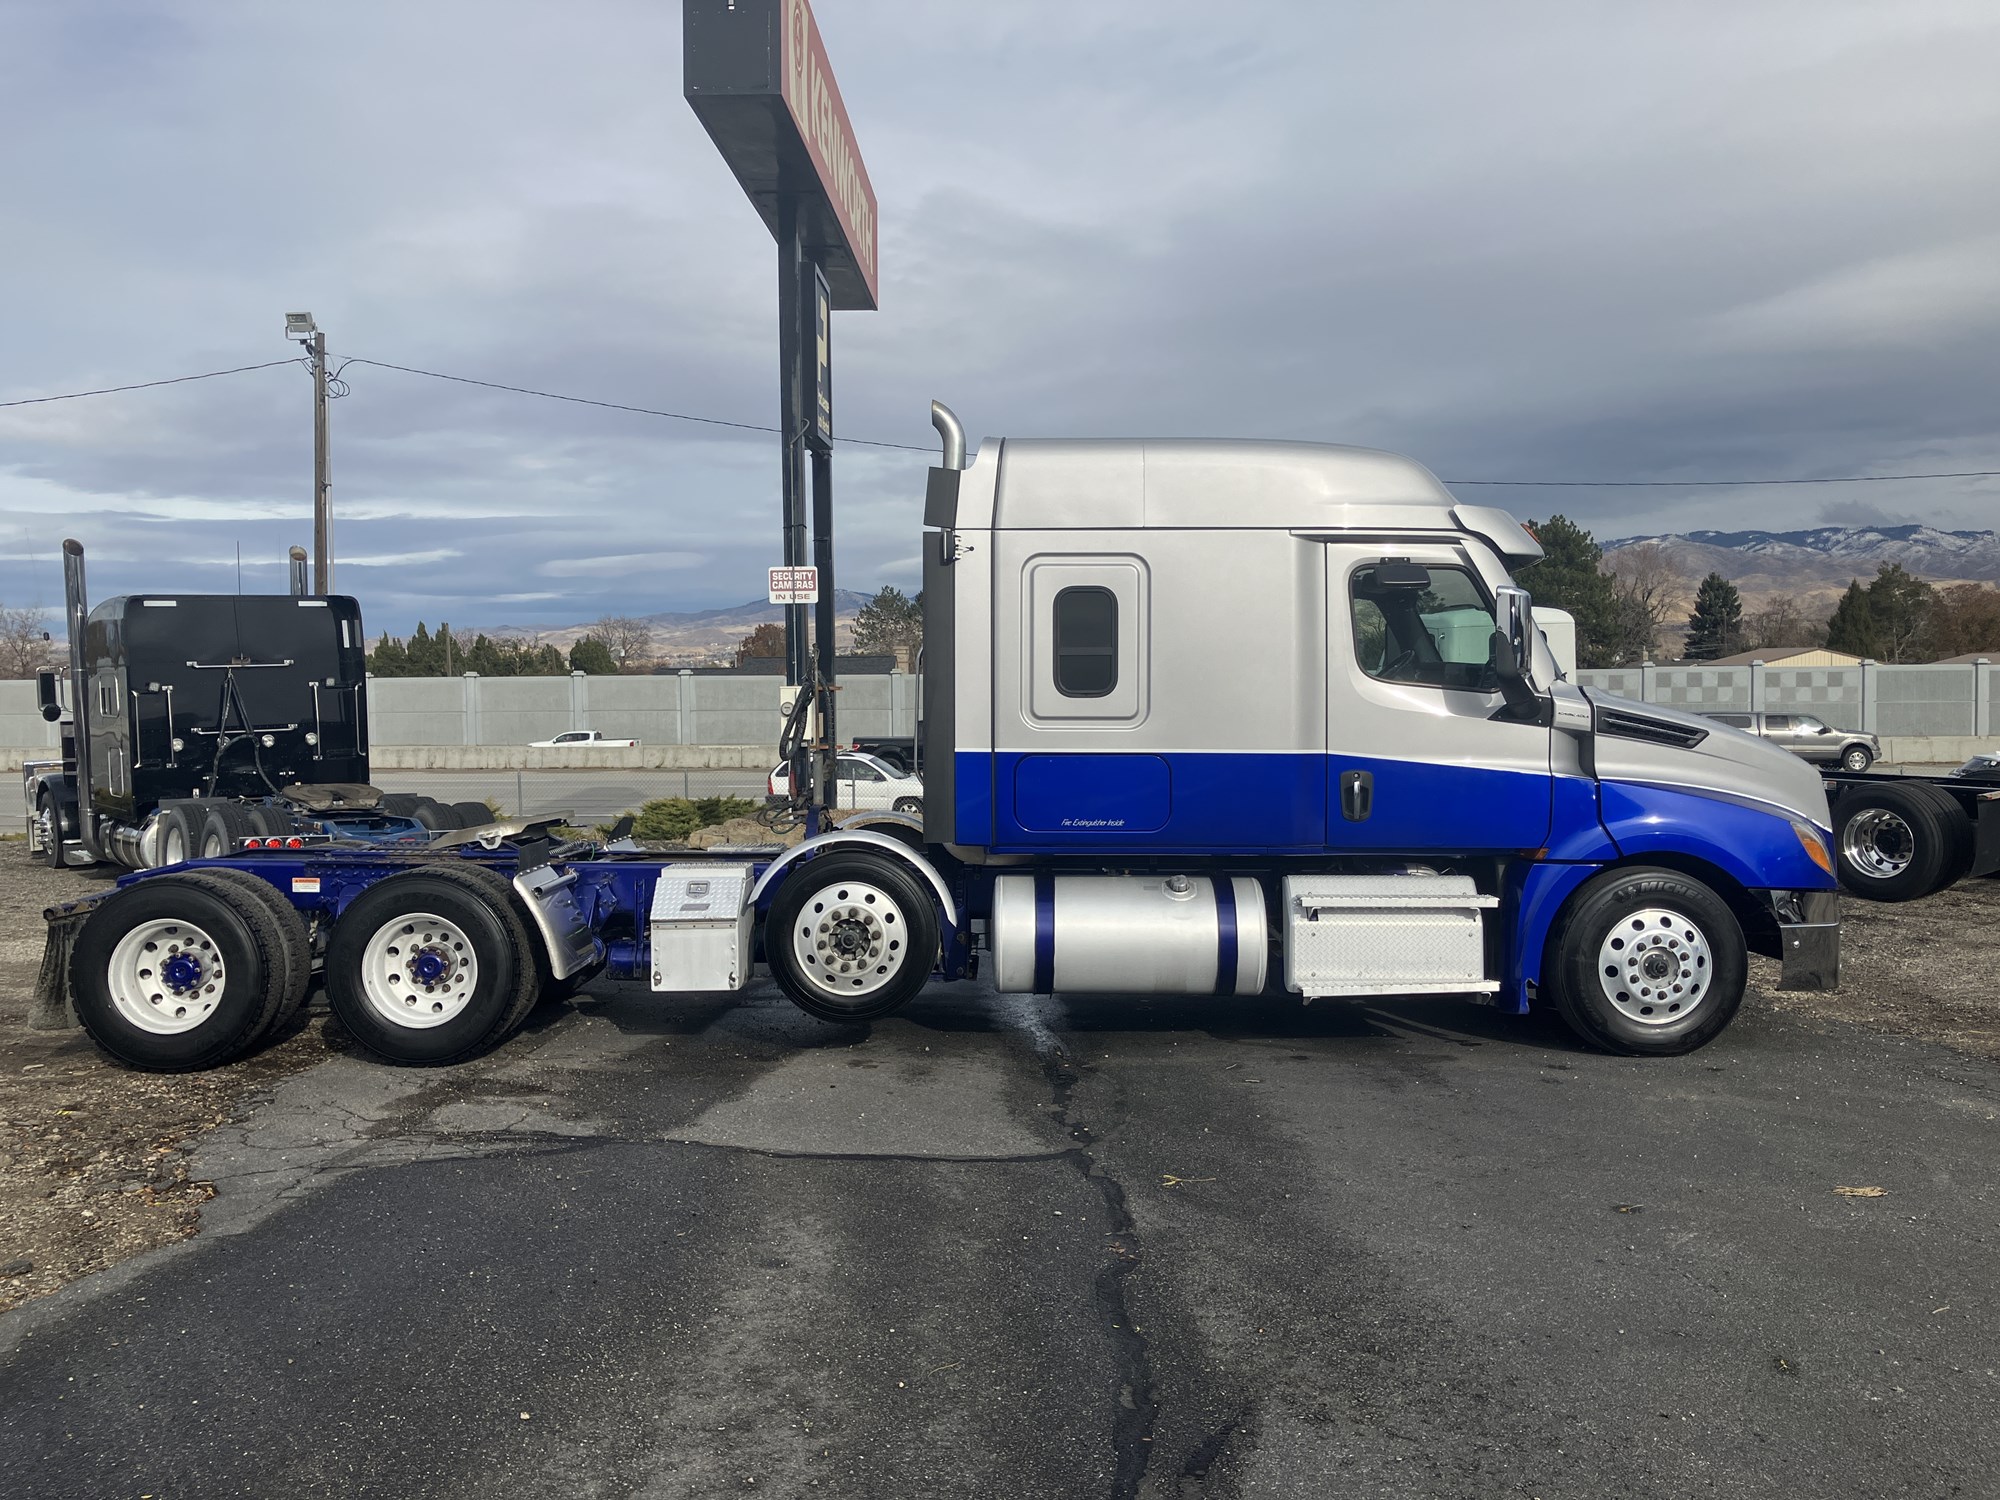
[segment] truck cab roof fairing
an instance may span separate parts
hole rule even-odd
[[[1459,532],[1467,528],[1454,516],[1455,498],[1427,469],[1409,458],[1376,450],[1325,444],[1253,440],[1086,441],[1005,439],[998,444],[998,472],[991,525],[1002,530],[1174,528],[1333,530],[1382,527]],[[1504,552],[1519,551],[1511,536]],[[962,511],[959,524],[973,524]]]

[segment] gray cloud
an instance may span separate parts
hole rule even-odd
[[[2000,153],[2000,21],[1986,4],[1749,3],[1691,13],[1683,6],[1027,4],[964,9],[949,27],[912,27],[903,5],[823,0],[819,14],[882,204],[883,310],[835,320],[837,416],[845,433],[927,445],[926,401],[949,399],[976,433],[1281,435],[1407,450],[1447,477],[1650,479],[2000,467],[1992,425],[2000,222],[1989,166]],[[15,140],[5,257],[15,303],[0,360],[0,399],[281,357],[280,313],[311,307],[342,354],[752,423],[775,417],[774,258],[768,238],[679,96],[678,8],[651,0],[276,7],[240,2],[11,7],[0,20],[0,126]],[[336,549],[375,626],[537,624],[741,602],[777,549],[776,453],[770,438],[531,399],[353,364],[334,412]],[[94,590],[232,588],[239,542],[247,587],[274,586],[287,545],[309,539],[310,406],[304,374],[281,368],[194,385],[0,412],[0,600],[52,602],[63,534],[90,546]],[[1800,526],[1838,515],[1996,525],[2000,487],[1970,482],[1839,490],[1477,490],[1525,515],[1564,510],[1607,535],[1709,526]],[[915,584],[923,455],[846,447],[835,464],[843,585]]]

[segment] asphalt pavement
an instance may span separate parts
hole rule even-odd
[[[818,1025],[762,985],[741,996],[666,1000],[608,985],[476,1064],[436,1073],[338,1059],[296,1077],[201,1146],[196,1169],[219,1184],[201,1235],[0,1319],[0,1492],[13,1497],[831,1495],[882,1497],[1980,1496],[2000,1487],[2000,1291],[1995,1277],[2000,1068],[1928,1046],[1748,1004],[1734,1029],[1694,1057],[1639,1062],[1579,1052],[1553,1024],[1504,1018],[1459,1000],[1300,1005],[1295,999],[1002,999],[978,987],[934,988],[898,1018],[857,1030]]]

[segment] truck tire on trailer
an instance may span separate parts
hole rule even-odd
[[[459,820],[459,827],[465,829],[483,827],[495,821],[493,812],[484,802],[467,800],[449,804],[449,809]]]
[[[178,1072],[215,1067],[240,1054],[262,1035],[282,1002],[286,960],[282,938],[263,906],[246,902],[226,883],[193,872],[152,878],[114,892],[92,910],[76,937],[71,960],[71,991],[79,1020],[100,1048],[117,1060],[149,1071]]]
[[[420,794],[400,793],[386,793],[381,797],[379,805],[381,811],[390,815],[406,817],[413,816],[417,806],[430,800]]]
[[[390,1063],[440,1066],[469,1059],[498,1044],[532,1007],[539,991],[531,936],[509,900],[488,883],[506,884],[479,871],[441,866],[385,879],[357,896],[335,927],[327,948],[324,983],[334,1014],[362,1046]]]
[[[449,807],[428,796],[421,796],[408,814],[426,829],[433,832],[456,831],[462,826],[457,814]]]
[[[158,846],[160,853],[158,869],[182,863],[192,857],[198,846],[199,828],[199,807],[190,801],[170,801],[161,804],[157,815],[160,822],[160,834]]]
[[[939,927],[933,893],[899,860],[869,850],[823,855],[788,871],[771,904],[764,931],[764,955],[782,989],[797,1006],[818,1018],[837,1023],[859,1023],[886,1016],[909,1002],[928,983],[939,946]]]
[[[251,822],[247,809],[233,801],[217,800],[207,804],[203,809],[196,845],[201,859],[225,858],[241,850],[245,839],[251,835]]]
[[[283,952],[282,972],[278,986],[278,1003],[262,1035],[267,1036],[281,1032],[302,1008],[310,986],[314,946],[304,918],[289,900],[268,882],[246,870],[220,867],[188,873],[187,878],[238,891],[241,899],[261,907],[269,917]]]
[[[1865,746],[1855,745],[1843,752],[1840,763],[1843,770],[1852,773],[1866,772],[1872,764],[1874,757]]]
[[[1685,874],[1661,868],[1639,867],[1610,871],[1588,882],[1569,903],[1551,934],[1543,968],[1543,991],[1551,990],[1564,1020],[1587,1042],[1601,1050],[1628,1055],[1678,1055],[1696,1050],[1724,1030],[1739,1008],[1747,978],[1747,946],[1733,912],[1711,889]]]
[[[1938,889],[1950,873],[1958,841],[1938,797],[1949,803],[1950,797],[1920,783],[1889,783],[1845,790],[1834,806],[1838,880],[1845,889],[1862,898],[1888,902],[1913,901]],[[1955,803],[1949,809],[1950,817],[1963,819]]]

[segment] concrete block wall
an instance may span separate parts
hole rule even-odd
[[[1729,668],[1653,667],[1578,671],[1578,683],[1634,699],[1702,713],[1746,711],[1809,713],[1838,729],[1867,732],[1904,741],[1951,741],[2000,738],[2000,715],[1996,715],[1995,700],[2000,694],[2000,664],[1889,665],[1869,663],[1853,667],[1787,669],[1768,665]]]

